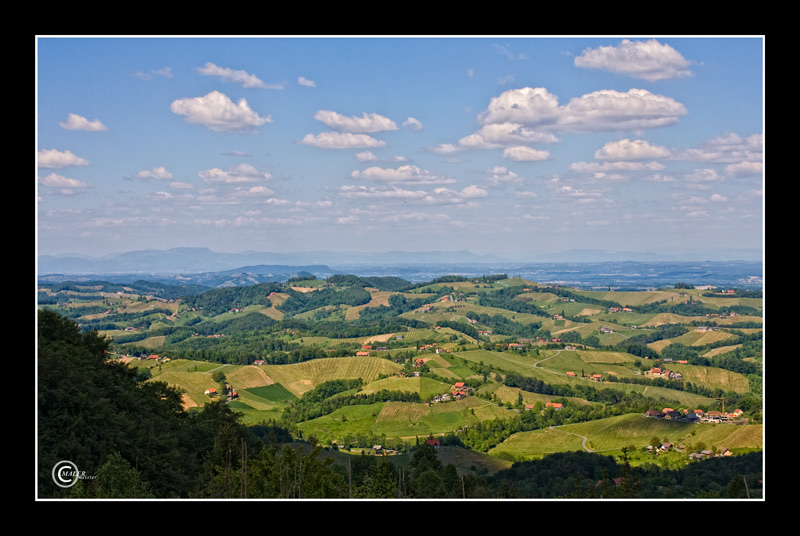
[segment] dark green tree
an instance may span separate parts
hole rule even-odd
[[[98,471],[96,482],[96,496],[102,498],[153,498],[148,483],[142,481],[140,472],[133,468],[128,461],[124,459],[120,453],[116,452],[109,456],[107,460]]]

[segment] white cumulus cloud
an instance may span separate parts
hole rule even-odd
[[[389,130],[397,130],[397,125],[390,119],[375,113],[365,113],[360,117],[356,116],[348,117],[333,111],[327,110],[320,110],[315,114],[314,118],[322,122],[332,129],[345,132],[362,133],[366,132],[371,133]]]
[[[525,146],[515,146],[506,148],[503,152],[503,158],[520,162],[530,162],[547,160],[553,157],[549,151],[538,150]]]
[[[307,134],[300,143],[306,145],[322,148],[342,149],[359,148],[371,148],[382,147],[386,145],[384,141],[376,139],[365,134],[361,134],[334,132],[323,132],[316,135],[312,134]]]
[[[38,181],[40,184],[49,188],[60,189],[62,193],[71,193],[76,189],[84,189],[92,186],[88,183],[70,178],[55,173],[51,173]]]
[[[422,130],[423,126],[421,122],[417,118],[409,117],[403,122],[403,126],[409,127],[413,130],[417,131]]]
[[[503,122],[501,123],[492,123],[485,125],[473,134],[464,137],[459,140],[459,145],[464,148],[477,149],[489,149],[520,145],[542,143],[555,143],[559,141],[552,133],[537,129],[527,127],[521,124],[512,122]]]
[[[674,124],[687,112],[685,107],[674,99],[635,88],[625,92],[613,90],[600,90],[571,99],[566,105],[559,105],[556,97],[543,88],[526,88],[507,90],[491,100],[486,110],[479,115],[479,121],[484,125],[504,124],[535,128],[537,133],[546,132],[597,132],[617,130],[633,130],[657,128]],[[507,126],[502,129],[509,132],[511,127]],[[514,131],[518,136],[521,131]]]
[[[726,175],[729,175],[735,177],[751,177],[761,176],[763,172],[763,163],[759,161],[760,162],[744,162],[733,164],[726,166],[724,171]]]
[[[163,166],[157,166],[150,170],[142,170],[138,172],[134,175],[135,178],[144,179],[149,179],[151,178],[163,180],[170,180],[173,178],[172,174],[167,171]]]
[[[685,78],[691,75],[690,64],[679,52],[669,45],[663,44],[654,39],[646,41],[633,41],[626,39],[616,46],[602,46],[594,49],[588,48],[575,58],[574,63],[576,67],[600,69],[649,81],[657,81],[667,79]]]
[[[39,150],[37,157],[38,163],[38,167],[43,168],[61,168],[73,166],[86,166],[90,165],[89,161],[75,155],[68,150],[62,152],[55,149]]]
[[[394,169],[375,166],[370,167],[362,171],[355,171],[350,175],[355,178],[385,182],[389,182],[411,184],[442,184],[455,182],[455,180],[433,172],[425,170],[413,165],[404,165]]]
[[[246,131],[273,121],[270,117],[261,117],[248,106],[246,99],[240,99],[237,103],[233,103],[229,97],[217,91],[213,91],[202,97],[178,99],[172,102],[171,111],[176,114],[185,116],[186,121],[193,124],[200,124],[213,131],[227,132]]]
[[[313,81],[306,78],[302,76],[301,76],[299,77],[298,78],[298,84],[307,87],[316,87],[316,83]]]
[[[209,76],[214,76],[226,82],[231,82],[239,84],[246,88],[279,89],[283,89],[283,86],[279,84],[266,84],[256,76],[243,70],[236,70],[218,66],[211,62],[207,62],[204,67],[196,69],[201,74]]]
[[[200,178],[208,184],[234,184],[249,183],[269,180],[273,177],[268,173],[259,171],[250,164],[240,164],[232,166],[226,171],[216,168],[205,170],[199,173]]]
[[[616,141],[607,143],[600,149],[595,152],[595,157],[599,160],[638,160],[660,158],[666,158],[670,156],[670,152],[664,147],[652,145],[644,140],[635,140],[623,139]]]
[[[66,121],[58,123],[63,128],[69,130],[101,131],[107,131],[108,129],[105,125],[98,120],[90,121],[86,118],[70,112]]]

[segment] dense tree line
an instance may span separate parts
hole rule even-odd
[[[311,292],[302,293],[293,291],[289,294],[289,298],[276,308],[289,316],[293,316],[308,311],[322,307],[330,306],[347,305],[352,307],[365,304],[372,300],[372,295],[362,287],[355,286],[346,288],[340,290],[332,287],[327,287]]]
[[[646,314],[665,313],[670,313],[682,316],[704,316],[708,314],[728,314],[733,313],[744,315],[760,316],[761,313],[756,309],[752,307],[744,305],[736,305],[721,307],[714,307],[698,302],[692,301],[677,303],[670,303],[666,300],[662,300],[651,303],[629,306],[636,313]]]
[[[678,470],[666,470],[654,464],[632,467],[624,463],[618,463],[613,457],[577,451],[549,455],[539,460],[513,464],[511,468],[499,472],[490,479],[491,486],[503,497],[520,498],[748,498],[748,488],[760,488],[759,482],[763,476],[763,456],[761,451],[733,457],[711,459],[690,464]]]
[[[541,308],[524,300],[514,299],[525,291],[522,286],[518,287],[509,287],[488,292],[480,295],[479,300],[479,305],[490,307],[501,308],[520,313],[528,313],[540,316],[550,316],[547,312]]]
[[[226,405],[209,404],[201,411],[189,414],[182,409],[180,393],[160,381],[143,381],[135,369],[106,360],[109,343],[95,332],[82,332],[74,322],[49,311],[41,311],[38,316],[38,489],[39,497],[95,496],[127,496],[131,493],[141,496],[172,497],[188,496],[205,462],[210,460],[217,437],[224,430],[238,441],[248,439],[246,428],[238,424],[238,419]],[[51,471],[62,460],[69,460],[81,471],[98,479],[80,480],[71,488],[61,488],[54,482]],[[104,487],[113,482],[130,485],[123,489]]]
[[[338,339],[346,339],[407,330],[428,328],[427,324],[411,319],[397,318],[361,319],[353,321],[335,321],[316,322],[293,318],[277,321],[255,311],[223,322],[206,321],[190,327],[180,326],[148,332],[146,336],[160,335],[166,337],[159,353],[172,357],[241,365],[251,364],[257,360],[263,360],[271,364],[290,364],[323,357],[341,357],[351,355],[360,345],[344,343],[333,349],[304,344],[283,338],[286,333],[295,332],[293,339],[316,336]],[[135,344],[145,336],[141,333],[115,337],[115,344],[128,353],[135,355],[149,352],[148,347]]]
[[[328,283],[337,286],[356,286],[377,288],[378,290],[385,291],[402,292],[415,287],[416,285],[408,281],[398,277],[386,276],[388,277],[372,276],[338,275],[334,275],[325,280]]]
[[[132,283],[115,283],[99,280],[91,281],[66,281],[52,284],[40,283],[39,287],[48,288],[54,293],[80,292],[82,300],[88,299],[84,292],[90,288],[99,294],[91,298],[101,300],[107,298],[100,293],[116,293],[150,295],[167,300],[182,298],[199,294],[211,289],[201,285],[171,285],[153,281],[139,280]],[[66,294],[65,299],[70,297]]]
[[[432,296],[417,298],[409,298],[401,294],[395,294],[390,296],[388,300],[388,306],[382,305],[374,307],[369,307],[360,311],[360,319],[367,321],[372,320],[390,321],[399,317],[404,313],[412,311],[432,302],[453,291],[449,288],[447,289],[440,289]],[[423,322],[416,321],[413,327],[424,328],[429,327]]]
[[[269,295],[273,292],[279,293],[284,292],[293,295],[298,293],[278,283],[261,283],[255,285],[240,287],[234,287],[216,288],[195,296],[186,296],[183,301],[190,309],[202,309],[207,315],[217,315],[234,309],[241,308],[251,305],[270,305]]]

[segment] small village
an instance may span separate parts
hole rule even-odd
[[[705,412],[700,409],[689,410],[685,409],[679,411],[671,408],[663,408],[662,411],[650,409],[645,412],[646,417],[697,423],[718,423],[741,424],[747,424],[748,419],[741,417],[743,413],[741,409],[737,409],[732,412],[716,411],[717,410]]]

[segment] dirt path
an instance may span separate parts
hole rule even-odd
[[[586,444],[588,440],[588,438],[579,434],[574,433],[572,432],[568,432],[561,430],[557,430],[558,427],[554,426],[550,426],[549,429],[560,432],[565,433],[570,435],[574,435],[578,437],[582,438],[582,447],[585,451],[589,452],[593,452],[595,451],[589,448],[588,448]]]

